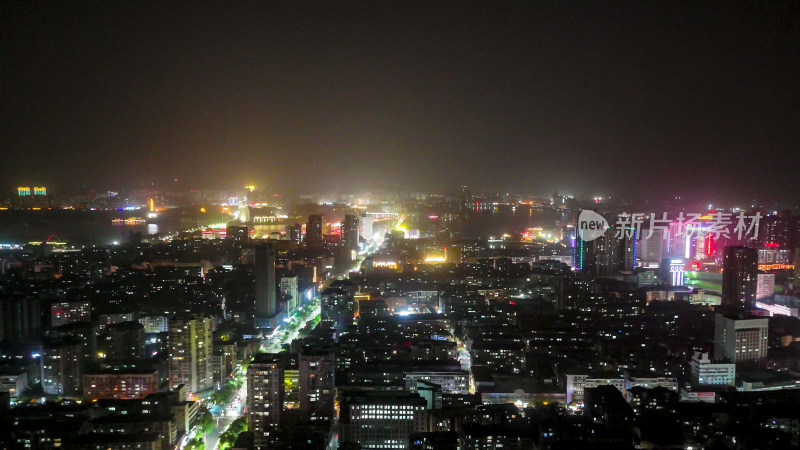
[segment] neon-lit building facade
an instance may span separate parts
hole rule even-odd
[[[17,188],[18,196],[22,197],[35,196],[47,196],[47,191],[46,187],[42,186],[36,186],[32,188],[28,186],[21,186]]]

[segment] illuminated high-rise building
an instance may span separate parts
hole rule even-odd
[[[643,229],[637,246],[638,259],[643,267],[653,267],[662,261],[664,246],[664,237],[665,231],[657,229],[652,231],[652,235],[648,229]]]
[[[458,205],[460,213],[464,213],[470,209],[472,201],[472,196],[470,191],[466,185],[461,185],[461,191],[459,197],[459,203]]]
[[[770,265],[777,264],[790,264],[792,260],[791,257],[791,251],[788,249],[782,249],[775,245],[771,245],[758,249],[758,264]]]
[[[299,378],[300,410],[313,416],[317,419],[329,419],[333,413],[334,401],[334,355],[330,349],[305,349],[299,356]]]
[[[69,396],[78,396],[82,394],[82,383],[84,359],[83,345],[79,339],[73,338],[46,343],[42,348],[41,361],[41,383],[45,394],[51,394]]]
[[[791,221],[789,217],[784,217],[780,215],[770,215],[762,218],[759,223],[758,236],[758,242],[761,246],[779,249],[785,249],[789,248],[790,238]]]
[[[664,247],[662,251],[663,255],[662,257],[683,258],[689,258],[692,256],[689,253],[691,245],[691,240],[688,233],[686,233],[686,228],[683,222],[676,221],[672,221],[669,225],[664,238]]]
[[[756,300],[763,300],[772,297],[774,293],[775,281],[775,273],[758,273],[757,275]]]
[[[169,361],[169,385],[172,390],[182,384],[187,387],[187,396],[192,396],[196,393],[209,389],[213,386],[212,355],[212,338],[211,319],[207,317],[196,315],[181,317],[176,317],[170,320],[168,335]]]
[[[747,309],[753,308],[756,294],[757,272],[757,265],[758,255],[755,249],[742,246],[725,247],[723,266],[722,293],[722,304],[733,307]]]
[[[114,324],[107,327],[101,340],[100,345],[105,354],[105,362],[110,363],[133,363],[135,367],[136,361],[144,357],[144,344],[145,340],[144,331],[144,327],[137,321],[128,321]]]
[[[269,320],[273,318],[277,313],[277,300],[275,267],[276,259],[276,249],[271,243],[265,243],[256,247],[255,252],[255,326],[258,328],[265,328],[269,327]]]
[[[337,332],[341,332],[347,329],[353,322],[355,310],[355,302],[354,298],[347,290],[336,287],[330,287],[320,292],[321,316],[322,321],[330,321],[331,325]]]
[[[289,240],[295,244],[300,244],[301,240],[302,232],[302,226],[296,222],[295,224],[288,227]]]
[[[638,251],[637,247],[639,243],[639,230],[635,228],[631,228],[618,239],[619,248],[618,259],[619,264],[618,269],[629,271],[635,268],[636,255]]]
[[[583,272],[595,276],[603,276],[612,274],[618,269],[618,262],[621,246],[617,239],[613,228],[608,228],[605,233],[597,238],[590,241],[585,241],[581,237],[579,232],[576,238],[575,259],[576,267]]]
[[[323,215],[310,215],[306,228],[305,242],[308,247],[321,247],[323,240],[322,234],[323,224]]]
[[[281,276],[280,283],[280,288],[281,292],[287,299],[287,314],[292,315],[300,305],[299,291],[298,286],[298,279],[297,275],[291,274]]]
[[[284,396],[284,364],[280,354],[264,353],[258,353],[248,367],[247,372],[247,402],[249,429],[254,435],[254,449],[265,449],[272,448],[276,441],[278,429],[280,425],[283,408]]]
[[[342,226],[342,243],[345,249],[351,252],[357,252],[359,247],[359,217],[354,214],[346,214]]]
[[[360,224],[359,225],[359,230],[360,235],[364,240],[368,240],[372,239],[373,235],[373,217],[365,213],[359,217]]]

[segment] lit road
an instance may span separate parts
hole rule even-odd
[[[240,372],[244,381],[243,385],[233,397],[229,403],[213,410],[215,425],[209,433],[204,436],[207,450],[214,450],[218,448],[220,437],[235,419],[243,416],[247,395],[247,382],[245,374]],[[319,299],[315,299],[312,303],[302,310],[303,315],[299,312],[292,317],[289,323],[277,328],[271,335],[266,338],[262,344],[262,350],[266,352],[279,352],[282,345],[296,339],[299,331],[309,321],[320,315],[320,304]],[[285,328],[293,323],[298,325],[286,336]]]
[[[460,360],[462,370],[470,371],[471,367],[471,357],[469,353],[460,343],[458,350],[459,356],[459,362]]]
[[[306,323],[318,317],[321,313],[320,299],[317,297],[308,305],[292,316],[289,323],[278,327],[271,335],[266,338],[262,344],[262,350],[268,353],[275,353],[280,351],[283,344],[290,343],[297,338],[300,330],[306,326]],[[293,330],[287,336],[286,331],[287,327]]]
[[[232,398],[230,402],[217,410],[215,408],[214,415],[215,425],[209,433],[204,436],[206,443],[206,449],[211,450],[217,449],[220,437],[230,425],[234,421],[243,415],[246,398],[247,386],[247,382],[246,377],[243,377],[243,385]]]
[[[271,335],[264,339],[261,346],[262,351],[269,353],[280,352],[284,344],[290,343],[297,338],[300,331],[306,326],[308,322],[317,319],[321,313],[321,305],[320,298],[316,297],[313,301],[289,318],[289,322],[281,325],[274,330]],[[245,383],[229,403],[220,408],[214,408],[215,425],[212,429],[204,438],[206,442],[206,449],[214,450],[218,448],[220,437],[234,420],[244,415],[244,408],[246,404],[247,386],[246,376],[243,376]],[[359,256],[357,270],[365,257],[373,253],[380,246],[380,242],[371,240],[365,249]],[[323,288],[327,287],[337,278],[333,277],[324,281]],[[293,330],[287,334],[286,329]]]
[[[214,450],[218,448],[220,437],[236,419],[243,416],[247,395],[247,380],[245,374],[239,369],[243,382],[242,386],[228,403],[212,410],[215,422],[214,426],[210,432],[204,436],[207,450]],[[289,324],[298,323],[296,329],[284,338],[286,325],[278,328],[262,342],[262,350],[266,352],[279,352],[284,343],[290,342],[296,338],[300,329],[304,327],[306,323],[321,314],[319,300],[315,299],[309,306],[303,309],[304,314],[301,318],[299,313],[295,314]]]
[[[362,263],[368,256],[370,256],[377,251],[381,244],[383,240],[376,240],[372,239],[367,242],[366,246],[363,251],[359,252],[359,255],[355,264],[352,271],[359,271]]]

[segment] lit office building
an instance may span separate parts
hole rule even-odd
[[[709,359],[708,353],[695,352],[690,363],[691,373],[691,382],[693,386],[714,385],[722,385],[735,386],[735,364],[728,361],[717,361]]]
[[[717,313],[715,320],[715,343],[714,356],[718,359],[726,359],[738,365],[762,365],[766,363],[767,353],[768,325],[768,318],[759,318],[747,319]]]
[[[427,431],[427,402],[422,396],[405,391],[385,391],[355,390],[346,391],[343,395],[339,417],[340,441],[343,445],[356,444],[363,450],[394,449],[406,449],[411,433]]]

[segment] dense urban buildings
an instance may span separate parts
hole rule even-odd
[[[792,420],[793,414],[762,412],[734,430],[703,422],[708,407],[732,414],[755,394],[777,404],[796,400],[800,296],[792,266],[759,261],[758,234],[727,240],[674,238],[671,233],[690,228],[669,226],[660,234],[620,222],[621,205],[574,199],[562,203],[536,197],[512,198],[470,191],[471,208],[462,207],[463,195],[398,195],[371,206],[349,197],[341,202],[230,207],[227,196],[212,223],[167,235],[143,235],[125,243],[72,248],[64,244],[23,244],[0,249],[2,348],[0,398],[9,409],[1,418],[18,424],[22,413],[37,418],[0,435],[10,445],[60,439],[63,445],[85,445],[95,433],[99,443],[158,448],[177,444],[267,449],[301,445],[305,448],[535,448],[654,445],[661,442],[729,446],[755,433],[759,443],[796,436],[790,428],[763,437],[754,430],[774,420]],[[580,233],[579,215],[589,207],[609,223],[594,236]],[[51,420],[76,422],[71,431],[45,425]],[[654,423],[683,428],[664,438]],[[297,229],[304,216],[314,226]],[[631,433],[625,422],[640,427],[640,433]]]
[[[783,449],[800,447],[800,180],[791,173],[800,163],[797,2],[755,2],[715,5],[698,2],[312,2],[3,2],[0,6],[0,328],[0,449],[321,450]]]
[[[570,199],[575,207],[538,197],[506,198],[470,191],[472,208],[462,208],[462,196],[397,196],[372,206],[349,199],[329,204],[223,207],[210,224],[168,235],[143,235],[125,243],[71,249],[64,244],[26,244],[0,249],[2,349],[0,397],[10,409],[2,419],[16,421],[24,408],[39,420],[0,437],[11,444],[55,439],[81,446],[95,433],[100,441],[143,446],[196,445],[269,449],[302,444],[308,448],[433,448],[595,446],[611,442],[618,448],[657,442],[728,445],[755,432],[751,426],[701,428],[704,404],[731,413],[753,395],[784,394],[770,402],[793,402],[798,357],[800,292],[794,285],[794,268],[760,261],[755,234],[737,240],[675,239],[672,226],[660,234],[618,222],[621,206]],[[587,207],[607,219],[609,226],[581,239],[579,215]],[[65,431],[37,429],[44,419],[89,423]],[[665,441],[651,422],[692,425]],[[757,438],[762,442],[795,435],[788,429]],[[766,412],[751,419],[754,428],[773,419]],[[641,426],[641,434],[631,433],[622,423]],[[314,226],[297,229],[304,216]]]

